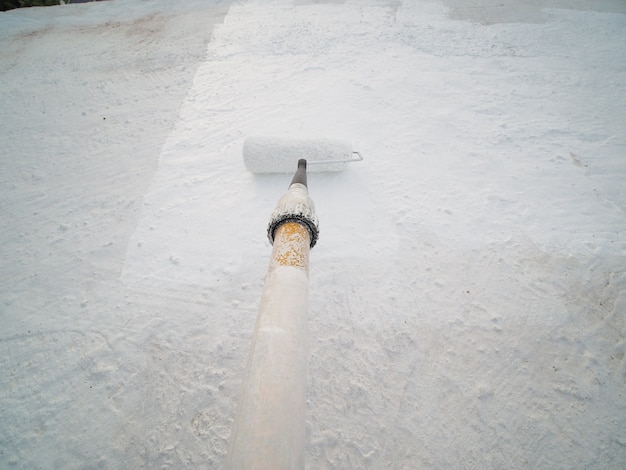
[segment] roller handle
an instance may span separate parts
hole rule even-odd
[[[296,172],[290,184],[291,185],[297,183],[303,184],[306,188],[307,184],[307,175],[306,171],[307,165],[307,160],[301,158],[298,162],[298,167]]]

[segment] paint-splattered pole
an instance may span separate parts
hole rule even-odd
[[[269,223],[268,234],[273,250],[264,286],[240,399],[232,431],[226,465],[227,469],[265,469],[272,470],[304,468],[306,388],[306,327],[308,304],[308,273],[309,251],[316,243],[318,236],[318,223],[313,203],[308,195],[305,160],[300,160],[296,172],[287,192],[279,201]]]

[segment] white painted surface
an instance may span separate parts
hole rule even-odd
[[[311,257],[306,454],[307,468],[623,468],[626,460],[625,349],[626,274],[625,113],[626,19],[622,2],[539,2],[476,4],[490,13],[484,20],[439,1],[241,2],[215,11],[206,1],[117,1],[0,13],[1,62],[0,119],[0,251],[0,367],[0,467],[222,468],[270,251],[264,234],[268,217],[290,176],[255,176],[245,171],[240,148],[246,135],[310,135],[349,140],[367,159],[339,173],[310,175],[309,186],[320,220],[321,237]]]

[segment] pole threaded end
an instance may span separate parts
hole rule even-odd
[[[307,187],[300,183],[296,183],[291,185],[288,191],[279,201],[274,211],[271,215],[267,233],[270,243],[273,244],[276,229],[282,224],[286,222],[296,222],[302,225],[309,231],[310,237],[310,248],[314,247],[319,237],[319,223],[315,211],[314,203],[308,195]]]

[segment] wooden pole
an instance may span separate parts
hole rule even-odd
[[[291,184],[288,191],[279,202],[270,222],[269,235],[273,248],[256,323],[236,417],[233,425],[226,464],[227,469],[261,470],[304,469],[306,401],[307,336],[306,331],[308,304],[308,281],[309,251],[317,237],[317,222],[313,204],[308,195],[305,175],[303,185],[301,176]]]

